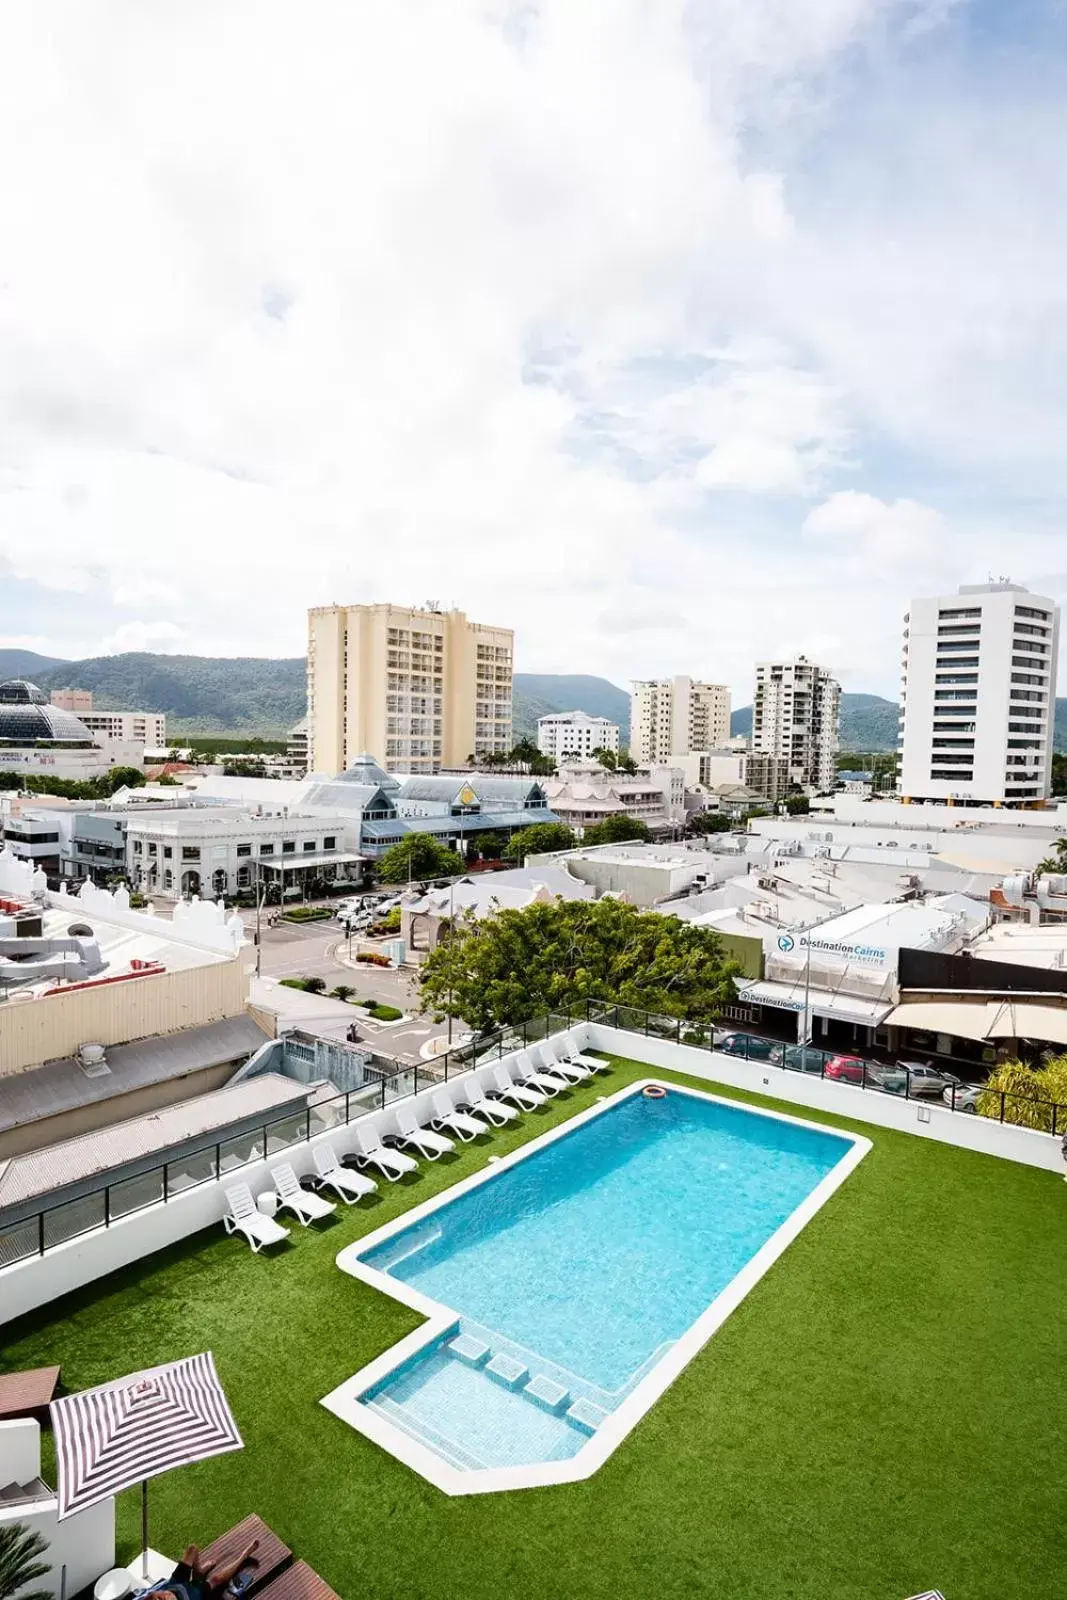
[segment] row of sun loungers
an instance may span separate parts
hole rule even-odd
[[[388,1145],[375,1125],[358,1122],[351,1127],[355,1145],[350,1157],[361,1168],[372,1168],[392,1183],[418,1170],[418,1162],[407,1149],[432,1162],[455,1149],[453,1137],[466,1143],[514,1121],[521,1113],[538,1109],[551,1098],[605,1070],[608,1062],[582,1053],[570,1035],[561,1041],[553,1040],[522,1050],[509,1064],[499,1063],[491,1069],[489,1088],[476,1078],[462,1085],[464,1104],[457,1104],[446,1087],[431,1096],[432,1115],[429,1127],[420,1124],[411,1103],[395,1106],[396,1131]],[[273,1217],[260,1211],[247,1183],[226,1188],[228,1212],[223,1221],[227,1233],[244,1235],[254,1252],[288,1238],[288,1230]],[[333,1213],[337,1204],[304,1187],[288,1162],[271,1169],[277,1211],[290,1210],[304,1227]],[[313,1148],[317,1189],[330,1188],[345,1203],[352,1204],[377,1190],[377,1181],[343,1164],[327,1142]]]

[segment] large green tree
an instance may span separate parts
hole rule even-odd
[[[627,842],[650,842],[652,835],[647,825],[642,820],[626,815],[615,815],[588,827],[584,830],[582,843],[588,845],[598,845]]]
[[[386,851],[377,863],[378,876],[383,882],[398,883],[422,879],[455,876],[464,872],[464,860],[454,851],[441,844],[430,834],[414,833],[401,840]]]
[[[695,813],[687,822],[687,832],[696,835],[706,835],[730,830],[735,826],[730,817],[720,812],[710,811],[704,811]]]
[[[554,1011],[575,1009],[588,999],[611,1001],[694,1020],[711,1020],[736,996],[732,978],[741,969],[727,957],[716,933],[660,914],[644,912],[613,898],[595,902],[559,900],[518,910],[506,909],[479,920],[468,914],[457,920],[451,936],[440,941],[423,963],[420,974],[422,1008],[437,1015],[452,1013],[480,1032]]]
[[[538,823],[519,830],[513,835],[507,846],[506,855],[509,860],[522,862],[527,856],[574,849],[576,842],[575,834],[567,825],[560,823]]]

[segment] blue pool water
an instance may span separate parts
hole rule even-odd
[[[671,1343],[683,1334],[850,1148],[850,1141],[835,1134],[689,1095],[672,1093],[658,1100],[633,1095],[360,1256],[365,1263],[406,1282],[459,1315],[458,1328],[495,1355],[503,1352],[530,1376],[543,1375],[568,1393],[556,1416],[524,1397],[525,1378],[512,1391],[454,1357],[444,1339],[377,1385],[364,1399],[457,1465],[468,1467],[553,1459],[576,1452],[590,1435],[566,1413],[577,1398],[609,1412]]]

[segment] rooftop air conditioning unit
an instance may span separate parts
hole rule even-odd
[[[99,1078],[110,1074],[111,1070],[107,1062],[105,1047],[98,1043],[86,1043],[79,1047],[76,1054],[77,1063],[87,1078]]]

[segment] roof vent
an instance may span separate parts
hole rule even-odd
[[[79,1047],[76,1055],[77,1063],[87,1078],[98,1078],[110,1074],[111,1070],[107,1063],[105,1047],[98,1043],[86,1043]]]
[[[94,931],[88,924],[80,922],[74,922],[68,926],[67,933],[68,937],[90,938],[94,937]]]

